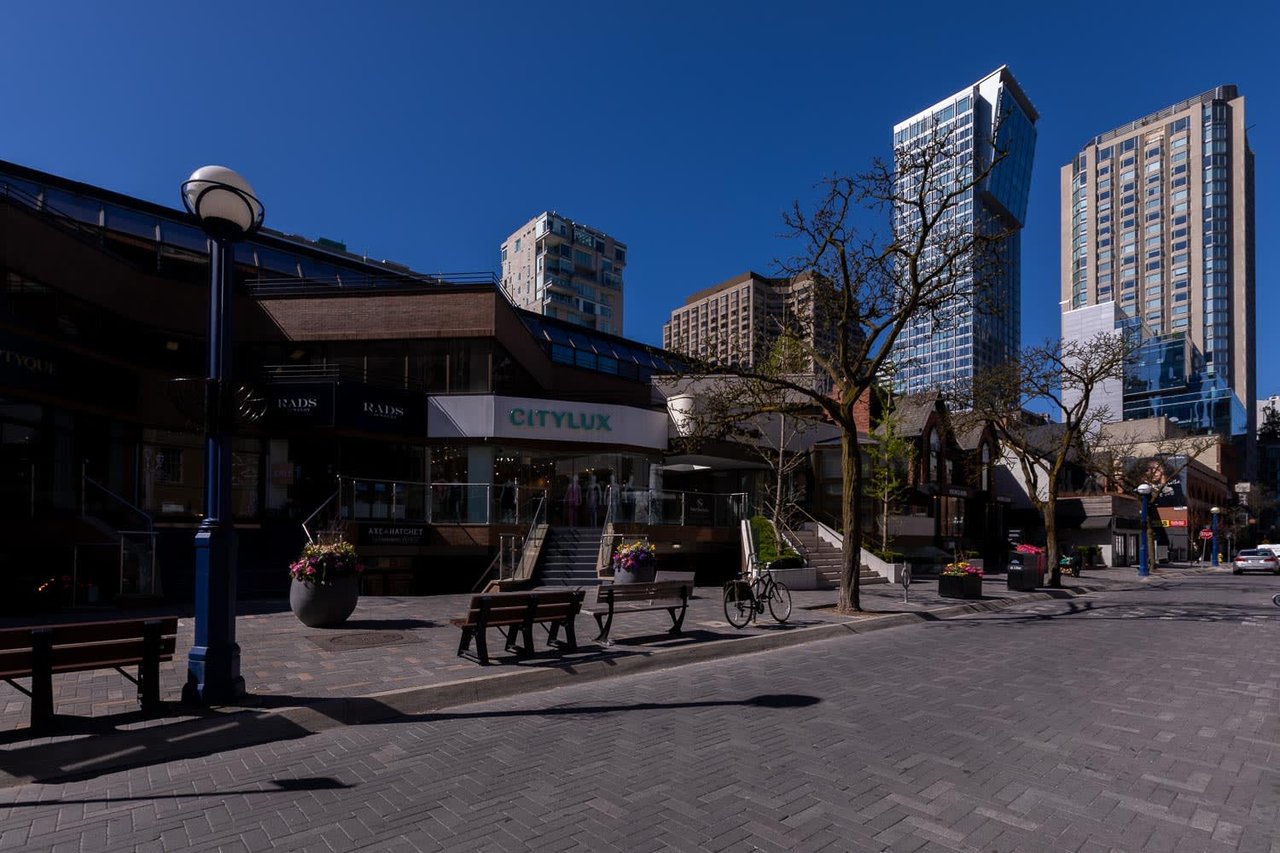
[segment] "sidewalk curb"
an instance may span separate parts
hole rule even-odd
[[[674,648],[642,649],[631,655],[568,662],[429,685],[265,710],[238,708],[213,709],[207,716],[168,724],[51,742],[37,742],[0,752],[0,788],[35,782],[65,782],[161,761],[197,757],[270,742],[300,738],[338,727],[407,719],[463,705],[548,690],[567,685],[641,673],[785,648],[839,637],[1002,610],[1019,604],[1056,598],[1051,592],[1028,592],[1009,598],[996,598],[908,613],[894,613],[802,628],[780,627],[777,631]],[[1074,598],[1104,588],[1063,589]]]

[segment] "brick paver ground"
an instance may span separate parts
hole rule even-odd
[[[1279,579],[1188,574],[1066,599],[1024,601],[1007,609],[688,665],[406,717],[394,723],[339,727],[310,736],[164,761],[58,784],[13,786],[0,791],[0,845],[14,849],[263,850],[1044,850],[1095,851],[1280,850],[1280,715],[1280,611],[1269,603]]]
[[[244,708],[306,704],[319,699],[350,698],[480,677],[496,677],[516,669],[557,665],[565,659],[544,655],[518,664],[513,657],[495,653],[496,666],[484,668],[456,654],[460,632],[448,620],[464,613],[469,595],[423,597],[364,597],[348,623],[337,629],[308,629],[293,618],[285,602],[246,602],[237,621],[237,638],[242,650],[242,671],[249,693]],[[576,622],[582,652],[568,661],[644,655],[681,646],[722,642],[852,621],[834,613],[835,591],[794,591],[794,615],[781,627],[766,615],[741,632],[724,621],[720,588],[699,588],[690,604],[683,639],[669,640],[661,635],[671,623],[663,611],[618,616],[611,634],[616,643],[605,649],[590,641],[597,633],[593,619],[583,613]],[[149,724],[137,715],[136,687],[122,675],[110,670],[55,676],[55,708],[72,731],[90,718],[124,730]],[[955,600],[939,598],[933,580],[914,584],[905,604],[900,586],[869,585],[862,589],[867,615],[858,621],[889,614],[927,612],[957,605]],[[161,668],[161,698],[176,704],[161,723],[191,717],[189,710],[177,707],[185,674],[185,659],[192,637],[192,622],[188,615],[180,620],[177,655]],[[0,740],[24,741],[29,718],[28,698],[12,687],[0,686]],[[988,604],[1002,604],[1020,595],[1006,591],[1003,577],[988,577],[984,591]],[[1082,578],[1079,583],[1100,585],[1134,580],[1132,570],[1111,570]],[[64,614],[58,618],[85,618],[83,614]],[[0,624],[15,624],[11,617]]]

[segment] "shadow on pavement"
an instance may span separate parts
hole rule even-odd
[[[307,737],[325,726],[302,725],[285,715],[247,711],[238,713],[216,714],[155,728],[110,732],[92,737],[37,744],[0,752],[0,770],[7,776],[6,785],[30,782],[62,783],[92,779],[111,772],[193,758],[235,749]],[[304,713],[346,724],[442,722],[456,720],[533,716],[588,715],[720,706],[777,709],[808,707],[820,703],[819,697],[801,694],[766,694],[739,700],[570,706],[536,709],[452,713],[447,711],[405,714],[374,698],[356,697],[346,699],[270,696],[263,705],[289,704]],[[281,786],[302,784],[282,779]]]
[[[145,802],[174,799],[192,799],[204,796],[221,799],[230,795],[244,795],[271,794],[287,791],[343,790],[355,787],[331,777],[308,777],[272,780],[259,787],[244,789],[232,789],[220,788],[206,792],[185,792],[173,794],[159,794],[151,793],[134,796],[113,796],[90,798],[60,798],[8,803],[5,808],[56,806],[74,804],[109,804],[131,802]]]

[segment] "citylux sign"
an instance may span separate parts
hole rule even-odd
[[[560,442],[566,445],[607,444],[666,450],[670,418],[666,411],[614,404],[491,395],[431,395],[428,400],[428,437],[444,439],[485,439],[498,438]]]
[[[594,412],[535,409],[511,408],[507,416],[511,424],[518,427],[545,427],[550,426],[578,430],[591,430],[612,431],[610,420],[611,415]]]

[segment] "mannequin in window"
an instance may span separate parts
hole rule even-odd
[[[516,497],[517,489],[516,482],[509,478],[503,485],[500,494],[499,507],[500,505],[500,516],[504,522],[509,523],[515,521],[516,513]]]
[[[589,521],[589,526],[594,527],[599,526],[598,515],[598,510],[600,503],[600,487],[594,474],[590,476],[585,496],[586,510]]]
[[[576,476],[572,476],[565,494],[565,523],[569,526],[576,526],[578,518],[579,509],[582,503],[582,492]]]
[[[611,513],[616,520],[617,518],[619,499],[619,488],[617,482],[616,475],[610,475],[609,482],[607,486],[605,495],[607,508],[607,513]]]

